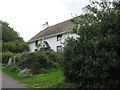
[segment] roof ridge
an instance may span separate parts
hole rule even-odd
[[[62,21],[63,22],[58,23],[48,27],[46,29],[42,30],[37,34],[29,40],[28,40],[28,42],[31,42],[38,38],[38,37],[44,37],[48,35],[52,35],[53,33],[59,33],[59,32],[64,31],[66,30],[66,28],[69,28],[73,26],[72,24],[74,24],[71,22],[70,24],[69,22],[71,19],[69,19],[65,21]],[[47,32],[47,31],[49,31]],[[66,23],[65,23],[66,22]],[[67,22],[68,22],[68,23]],[[63,29],[63,30],[62,29]],[[65,30],[64,29],[65,29]]]

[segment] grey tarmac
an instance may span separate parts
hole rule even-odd
[[[24,86],[28,84],[20,83],[18,83],[20,82],[16,80],[4,73],[5,72],[0,71],[0,84],[2,87],[3,88],[28,88]],[[2,79],[1,77],[2,75]],[[0,86],[0,88],[1,88],[1,87]]]

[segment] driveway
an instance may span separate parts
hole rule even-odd
[[[1,71],[0,72],[0,76],[2,76],[2,78],[0,78],[0,84],[2,84],[2,88],[28,88],[24,86],[27,84],[19,83],[20,82],[16,80],[6,74]]]

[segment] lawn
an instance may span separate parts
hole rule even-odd
[[[22,83],[26,83],[28,85],[25,87],[34,88],[46,88],[54,85],[63,81],[64,79],[64,77],[62,71],[59,69],[53,69],[47,70],[48,73],[41,74],[37,75],[33,75],[29,76],[19,77],[17,74],[19,73],[15,72],[10,72],[9,69],[5,68],[4,68],[1,70],[10,76],[18,80]]]

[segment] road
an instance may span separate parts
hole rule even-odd
[[[2,73],[2,80],[1,77],[0,78],[0,86],[2,83],[2,88],[28,88],[24,86],[27,84],[19,83],[20,82],[16,80],[6,74],[1,71],[0,70],[0,77],[1,75]]]

